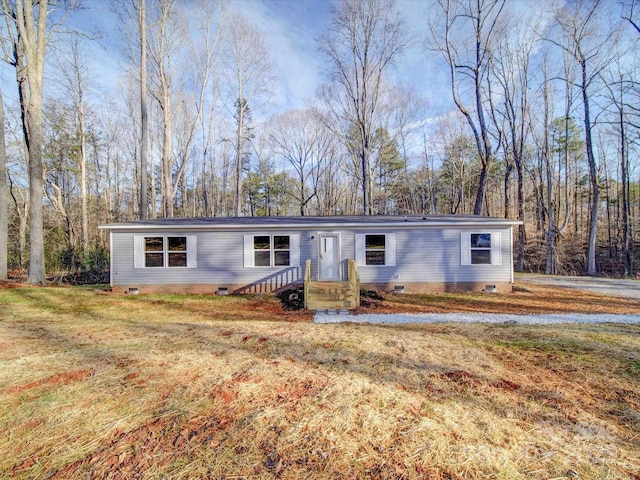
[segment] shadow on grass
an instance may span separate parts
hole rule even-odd
[[[406,325],[298,325],[273,322],[282,330],[302,328],[329,334],[334,340],[322,343],[313,336],[275,335],[262,326],[233,321],[233,313],[225,313],[221,321],[207,308],[216,304],[188,303],[190,297],[164,298],[147,297],[124,299],[124,303],[148,304],[158,316],[152,320],[122,317],[108,312],[109,302],[93,301],[90,296],[45,289],[11,290],[19,300],[53,316],[53,321],[19,319],[5,324],[5,328],[20,331],[25,340],[38,342],[41,348],[65,353],[84,369],[103,365],[128,365],[133,355],[127,352],[134,337],[142,349],[153,348],[172,353],[184,350],[206,354],[225,355],[241,351],[249,358],[264,362],[286,359],[331,372],[341,372],[365,377],[372,383],[398,387],[429,399],[451,398],[465,391],[471,395],[465,401],[487,409],[487,400],[480,395],[475,401],[473,393],[488,389],[506,389],[520,396],[523,403],[540,397],[542,390],[521,387],[511,379],[473,373],[473,365],[463,369],[457,364],[422,361],[425,356],[419,355],[413,359],[403,355],[401,343],[394,351],[382,340],[378,350],[367,350],[358,342],[358,330],[385,340],[390,334],[424,335],[424,350],[430,348],[429,335],[458,335],[473,348],[473,342],[490,345],[497,360],[505,352],[516,352],[523,349],[535,349],[545,354],[600,357],[613,356],[621,365],[637,359],[638,353],[619,345],[603,348],[600,341],[577,341],[574,337],[574,327],[529,327],[475,326],[471,335],[468,327],[449,325],[416,326]],[[586,404],[582,406],[571,405],[606,421],[612,414]],[[106,338],[89,338],[82,332],[82,321],[92,326],[105,324],[95,335],[103,334]],[[640,327],[633,326],[608,327],[612,334],[638,334]],[[436,394],[430,387],[437,382],[444,382],[453,388]],[[173,319],[184,316],[185,310],[199,317],[197,321],[187,322]],[[571,382],[570,372],[553,371],[560,381]],[[71,329],[64,319],[66,314],[82,320]],[[119,330],[120,339],[112,338],[107,326]],[[625,427],[634,428],[623,418],[618,419]],[[551,410],[549,421],[556,414]]]

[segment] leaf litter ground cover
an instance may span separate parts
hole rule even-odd
[[[575,472],[582,478],[640,478],[640,326],[619,324],[585,325],[445,324],[406,325],[312,324],[310,313],[283,311],[274,297],[136,296],[110,295],[87,288],[15,288],[0,290],[0,478],[399,478],[414,479],[495,478],[567,478]],[[510,295],[393,296],[364,305],[362,311],[516,311],[522,313],[582,311],[633,313],[638,303],[576,292],[528,288]]]

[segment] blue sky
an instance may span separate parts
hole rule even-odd
[[[280,92],[284,102],[292,102],[294,106],[302,106],[308,98],[314,96],[319,85],[324,81],[321,70],[323,61],[317,50],[317,39],[328,30],[331,19],[331,6],[339,2],[327,0],[231,0],[230,5],[239,10],[254,21],[263,31],[270,43],[284,92]],[[427,54],[422,47],[422,42],[425,32],[429,0],[398,0],[398,6],[405,18],[408,36],[412,40],[412,44],[401,58],[397,66],[389,72],[395,81],[405,85],[411,85],[424,92],[424,85],[431,83],[431,88],[435,86],[433,73],[428,73],[425,68]],[[438,84],[445,88],[447,75],[438,77]],[[441,92],[432,96],[432,102],[439,103],[442,98]]]
[[[283,106],[287,104],[293,107],[301,107],[312,97],[322,80],[316,40],[328,27],[330,20],[330,2],[322,0],[270,0],[266,1],[250,0],[232,0],[229,5],[242,13],[262,30],[270,46],[280,87],[274,103]]]
[[[321,69],[323,61],[317,49],[317,38],[328,29],[331,19],[331,5],[338,5],[339,0],[227,0],[229,8],[239,11],[261,30],[269,45],[278,80],[276,92],[271,102],[271,111],[264,116],[291,108],[301,108],[310,104],[320,85],[325,81]],[[425,119],[434,119],[453,109],[449,84],[448,70],[436,55],[426,51],[425,44],[432,0],[397,0],[398,7],[404,17],[407,33],[412,43],[388,74],[394,82],[413,88],[414,94],[426,100]],[[110,97],[117,102],[122,96],[118,89],[125,73],[127,60],[123,58],[125,36],[117,14],[113,11],[120,3],[106,0],[83,0],[83,9],[73,12],[66,23],[70,29],[83,31],[88,34],[101,33],[101,38],[88,44],[92,52],[95,87],[98,95]],[[551,14],[551,0],[511,0],[510,5],[523,13],[533,11],[542,16]],[[14,73],[7,68],[2,71],[3,83],[7,84],[8,96],[15,95]],[[177,0],[182,5],[197,5],[191,0]],[[123,6],[130,5],[130,0],[118,0]]]
[[[270,46],[278,80],[278,88],[272,102],[274,111],[304,107],[315,95],[318,88],[324,80],[321,71],[322,59],[317,50],[317,38],[328,29],[331,18],[331,7],[335,0],[228,0],[229,7],[240,12],[261,30]],[[409,37],[413,43],[390,74],[394,80],[405,85],[413,85],[415,92],[427,97],[431,110],[441,112],[450,108],[446,87],[446,72],[428,67],[427,56],[422,46],[427,18],[427,0],[399,0],[398,5],[405,18]],[[89,33],[102,32],[102,37],[91,47],[94,51],[94,67],[105,91],[112,91],[123,73],[122,46],[122,37],[117,16],[107,0],[84,0],[82,10],[73,13],[67,22],[70,27]],[[182,3],[189,4],[190,0],[178,0]]]

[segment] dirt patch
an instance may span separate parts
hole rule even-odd
[[[94,374],[94,370],[90,369],[83,370],[79,370],[71,372],[57,374],[22,385],[14,386],[4,390],[0,390],[0,394],[8,394],[19,393],[45,385],[48,386],[65,385],[74,382],[78,382],[90,377]]]
[[[233,418],[212,416],[210,412],[202,412],[198,416],[190,419],[172,418],[163,418],[155,420],[135,430],[125,433],[116,432],[111,443],[99,451],[91,454],[49,475],[50,479],[66,479],[76,477],[80,471],[89,478],[111,479],[138,478],[152,467],[157,468],[168,465],[180,458],[188,457],[191,452],[204,448],[214,450],[221,444],[221,438],[234,422]],[[14,468],[14,473],[23,470],[29,465],[19,465]]]

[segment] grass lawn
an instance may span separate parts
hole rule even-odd
[[[0,290],[0,479],[238,478],[327,479],[347,478],[398,479],[562,479],[640,479],[640,326],[619,324],[534,326],[470,324],[391,325],[314,325],[306,312],[284,312],[274,298],[147,295],[110,295],[91,288],[8,288]],[[382,302],[365,302],[362,311],[398,311],[603,312],[638,313],[638,302],[527,285],[519,292],[506,295],[459,295],[393,296]]]

